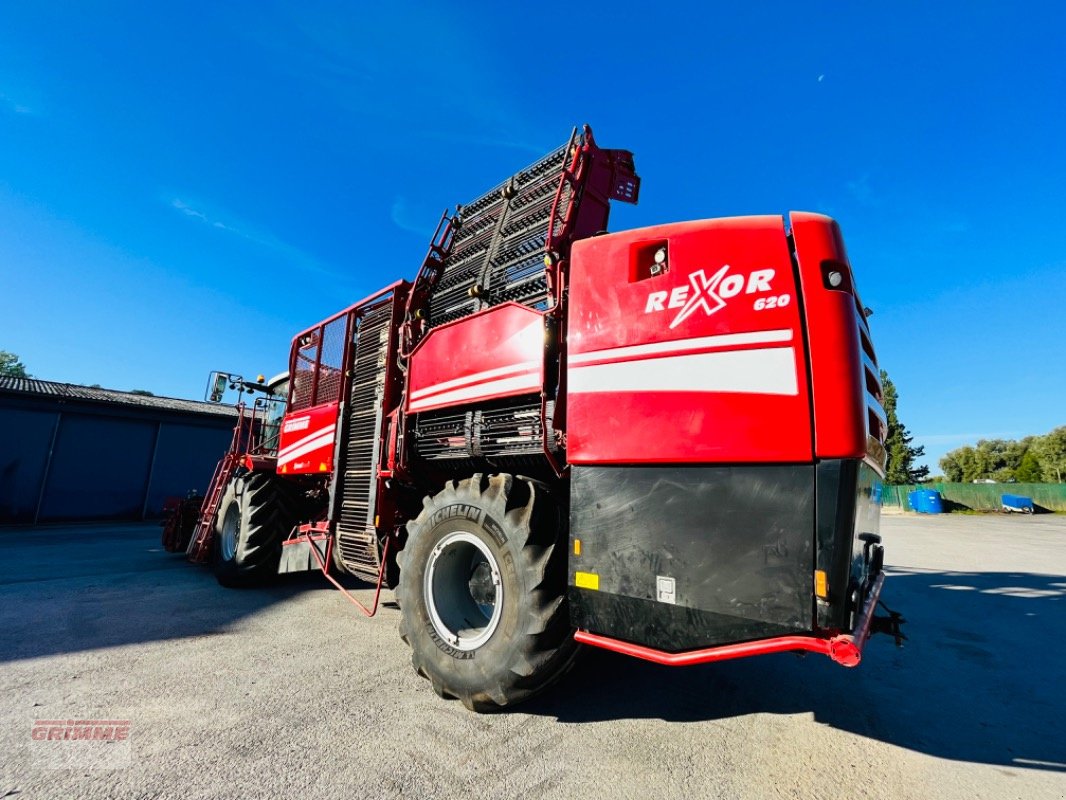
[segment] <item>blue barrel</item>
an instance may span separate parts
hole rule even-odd
[[[943,513],[943,506],[941,494],[937,491],[933,490],[916,490],[908,493],[908,501],[912,509],[919,513],[938,514]]]

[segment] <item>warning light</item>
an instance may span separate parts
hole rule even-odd
[[[574,550],[574,556],[581,556],[581,540],[576,538],[575,537],[573,546]]]
[[[815,570],[815,592],[816,596],[822,599],[827,599],[828,595],[827,576],[825,570]]]

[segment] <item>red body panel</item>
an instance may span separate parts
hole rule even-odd
[[[765,216],[700,221],[657,226],[575,242],[571,263],[567,355],[568,460],[572,463],[685,463],[810,461],[812,448],[806,359],[797,288],[782,218]],[[655,251],[666,246],[665,271],[654,275]]]
[[[297,474],[318,474],[332,471],[338,410],[338,403],[335,402],[287,414],[283,419],[279,441],[277,468],[278,473],[290,475]]]
[[[416,347],[410,359],[406,412],[412,413],[523,394],[539,394],[543,385],[544,322],[541,313],[515,303],[507,303],[433,329]]]
[[[815,455],[820,458],[861,458],[868,452],[868,435],[883,442],[885,432],[870,429],[881,424],[880,381],[865,319],[854,288],[854,279],[837,223],[825,216],[798,212],[790,215],[802,290],[806,303],[813,397]],[[838,288],[829,287],[826,276],[835,269],[843,278]],[[864,347],[870,351],[863,357]],[[861,341],[866,331],[866,342]]]

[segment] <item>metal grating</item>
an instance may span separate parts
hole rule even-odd
[[[434,326],[458,319],[483,308],[512,300],[538,309],[547,306],[547,289],[544,260],[552,206],[571,150],[572,140],[458,211],[460,222],[449,251],[443,259],[439,278],[430,298],[428,325]],[[567,183],[559,206],[564,209],[571,200]]]
[[[606,230],[611,200],[637,203],[640,185],[631,151],[599,149],[587,124],[580,133],[575,128],[568,142],[451,215],[446,212],[431,241],[407,310],[415,322],[405,335],[411,347],[432,328],[506,302],[515,302],[540,311],[549,311],[553,300],[550,293],[561,290],[553,281],[564,268],[573,242]]]
[[[483,459],[492,460],[542,454],[544,438],[540,402],[524,402],[491,409],[477,409],[460,413],[450,412],[431,412],[418,415],[415,427],[415,441],[418,453],[423,458],[430,461],[461,459]]]
[[[337,526],[337,540],[342,561],[349,570],[361,576],[376,579],[381,564],[374,522],[377,479],[376,473],[380,454],[380,437],[392,311],[391,297],[387,302],[370,311],[360,320],[356,333],[342,478],[340,488],[341,502]]]

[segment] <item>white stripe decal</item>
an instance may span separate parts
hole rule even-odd
[[[592,352],[570,355],[569,364],[582,364],[592,361],[624,359],[628,357],[657,354],[678,353],[693,350],[704,350],[750,344],[764,344],[790,342],[793,337],[793,332],[791,329],[759,331],[703,337],[612,348]]]
[[[298,440],[287,445],[278,454],[279,458],[286,456],[295,449],[301,447],[311,440],[329,434],[331,437],[337,427],[335,422],[323,429],[317,430],[304,436]]]
[[[572,367],[568,371],[569,393],[632,392],[687,392],[744,393],[794,396],[798,394],[794,347],[780,347],[659,357],[641,360]]]
[[[476,385],[434,395],[411,401],[410,406],[410,411],[417,411],[433,405],[456,403],[476,399],[495,394],[510,393],[526,390],[541,390],[541,380],[538,372],[482,383]]]
[[[516,373],[539,369],[539,362],[530,361],[473,374],[444,382],[420,389],[411,393],[411,399],[415,400],[450,389]]]
[[[279,455],[278,464],[286,464],[300,457],[331,443],[334,437],[332,432],[327,432],[308,442],[301,447],[283,456]]]

